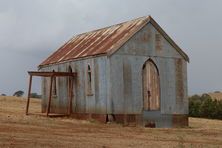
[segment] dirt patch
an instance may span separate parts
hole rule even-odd
[[[26,116],[25,111],[26,99],[11,97],[0,97],[0,147],[43,147],[101,147],[105,148],[114,147],[174,147],[222,147],[222,121],[193,118],[189,118],[190,126],[189,128],[181,129],[156,129],[150,128],[128,127],[124,127],[118,124],[102,124],[90,121],[78,120],[67,118],[50,118],[34,115]],[[30,106],[30,112],[40,112],[40,100],[32,99]]]

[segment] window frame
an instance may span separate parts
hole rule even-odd
[[[52,91],[52,96],[53,98],[57,98],[58,93],[57,88],[57,78],[55,77],[53,77],[53,81],[52,84],[53,82],[52,86],[53,84]],[[54,72],[55,72],[55,70],[51,71]]]
[[[90,64],[88,62],[87,67],[86,72],[87,70],[86,75],[87,84],[86,82],[87,86],[87,91],[86,89],[87,93],[87,96],[93,96],[94,94],[93,95],[92,84],[92,69]]]

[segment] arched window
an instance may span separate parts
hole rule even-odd
[[[72,67],[70,65],[68,68],[68,72],[71,72],[72,74]]]
[[[92,73],[90,65],[88,65],[87,68],[87,93],[88,95],[92,95]]]
[[[73,84],[72,84],[72,79],[73,79],[73,77],[68,77],[68,92],[71,93],[71,95],[73,95]],[[72,71],[72,67],[70,66],[68,67],[68,71],[70,73],[74,72]],[[71,90],[71,91],[70,91]],[[70,95],[70,94],[69,94]]]
[[[57,86],[56,77],[53,77],[53,85],[52,94],[55,98],[57,95]],[[55,72],[55,70],[52,71]]]

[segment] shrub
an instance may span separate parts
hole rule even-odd
[[[202,96],[196,95],[189,97],[189,116],[194,117],[199,117],[215,119],[222,119],[222,100],[219,100],[213,99],[207,94],[203,94]]]
[[[31,93],[30,96],[32,98],[41,98],[41,95],[39,95],[36,93]]]
[[[12,95],[18,97],[22,97],[24,95],[24,91],[20,90],[18,91],[17,91]]]

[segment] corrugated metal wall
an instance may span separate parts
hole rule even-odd
[[[111,101],[109,111],[116,113],[141,114],[143,106],[142,83],[142,68],[144,63],[150,58],[154,61],[158,68],[160,73],[161,101],[161,110],[160,110],[162,114],[188,114],[187,87],[186,68],[186,62],[180,54],[167,42],[163,36],[159,34],[155,28],[150,24],[149,24],[141,30],[133,37],[113,55],[110,58],[110,76],[112,81],[110,81],[111,95],[108,96]]]
[[[43,71],[51,71],[53,70],[63,72],[67,72],[70,65],[73,72],[77,72],[77,78],[75,81],[75,85],[73,89],[74,95],[72,108],[73,112],[82,113],[95,113],[106,114],[107,94],[107,73],[106,69],[107,63],[107,57],[98,57],[94,58],[76,61],[47,67],[40,70]],[[51,112],[62,113],[67,113],[68,103],[68,78],[63,77],[57,78],[57,97],[53,97],[51,107]],[[49,91],[49,78],[43,78],[42,85],[43,98],[42,104],[44,112],[47,105],[47,99]],[[87,87],[86,89],[87,81],[87,66],[90,65],[92,70],[92,95],[87,94]]]

